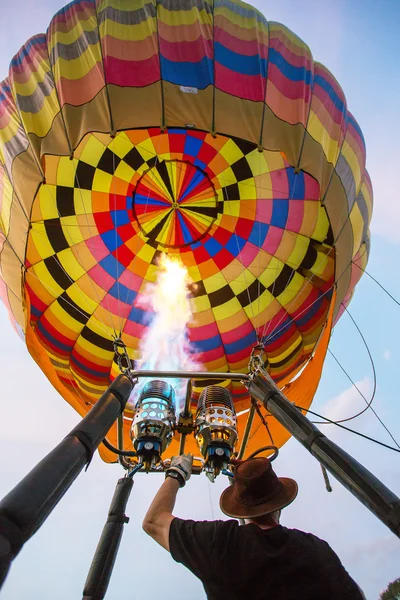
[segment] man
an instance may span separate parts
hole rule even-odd
[[[166,472],[166,478],[154,499],[143,521],[143,529],[170,553],[175,560],[183,564],[201,580],[209,600],[361,600],[364,596],[359,588],[346,571],[335,553],[326,542],[309,533],[283,527],[279,524],[280,512],[294,500],[298,491],[297,483],[293,479],[277,477],[268,458],[255,458],[240,462],[236,468],[233,485],[222,493],[220,501],[221,510],[230,517],[245,520],[245,525],[240,527],[236,520],[199,522],[180,519],[172,515],[178,490],[190,479],[192,464],[192,455],[182,455],[173,458]]]

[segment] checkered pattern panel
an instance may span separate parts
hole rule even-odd
[[[72,160],[68,157],[46,156],[46,183],[39,188],[33,207],[26,262],[28,291],[31,303],[31,322],[63,382],[95,398],[116,372],[112,343],[113,334],[121,332],[132,358],[137,357],[139,344],[150,319],[140,306],[146,283],[155,281],[160,252],[178,255],[187,268],[192,281],[194,322],[190,326],[190,336],[196,356],[208,370],[246,370],[251,349],[258,339],[263,339],[272,374],[278,381],[309,356],[325,322],[334,275],[332,236],[325,210],[321,205],[319,185],[312,177],[302,172],[296,174],[279,152],[259,151],[254,145],[240,140],[189,130],[170,130],[166,133],[155,128],[118,133],[114,139],[102,134],[90,134],[82,140]],[[238,385],[234,390],[235,398],[241,398],[245,391]]]

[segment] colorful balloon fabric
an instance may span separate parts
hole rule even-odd
[[[149,322],[138,301],[147,283],[155,280],[160,252],[179,256],[194,282],[192,305],[194,316],[188,335],[205,370],[246,372],[252,347],[261,340],[272,377],[283,386],[319,351],[312,375],[305,370],[300,377],[308,386],[308,406],[318,383],[333,321],[348,303],[368,258],[372,194],[370,179],[365,168],[365,145],[361,129],[347,108],[345,95],[329,70],[314,61],[308,46],[283,25],[267,21],[257,10],[237,0],[133,0],[83,0],[70,3],[55,15],[46,33],[32,37],[12,60],[8,77],[0,85],[0,293],[16,329],[26,340],[28,349],[57,389],[83,415],[118,373],[112,341],[119,331],[133,359]],[[238,411],[249,409],[249,399],[242,385],[231,385]],[[287,439],[273,419],[269,420],[279,445]]]

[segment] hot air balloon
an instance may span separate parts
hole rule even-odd
[[[239,0],[74,0],[54,16],[46,33],[32,37],[12,59],[8,77],[0,83],[0,293],[17,333],[24,339],[30,354],[62,397],[86,418],[0,502],[0,535],[13,551],[0,558],[0,586],[16,553],[43,522],[98,446],[105,462],[120,461],[129,473],[119,483],[83,595],[103,598],[126,518],[123,513],[132,485],[131,477],[145,465],[147,471],[162,472],[171,454],[201,449],[200,466],[212,476],[226,471],[232,457],[249,457],[261,447],[274,456],[292,433],[398,536],[400,532],[398,498],[372,475],[316,429],[304,416],[318,387],[333,325],[347,306],[368,260],[373,189],[365,166],[365,142],[359,126],[348,109],[343,91],[329,70],[314,60],[307,45],[282,24],[270,22],[257,10]],[[177,408],[174,388],[160,377],[143,386],[135,403],[127,402],[141,358],[142,343],[154,321],[144,297],[158,278],[166,256],[188,272],[191,317],[184,341],[196,365],[186,396]]]
[[[332,325],[349,301],[368,255],[372,198],[371,183],[365,167],[365,145],[361,129],[349,111],[343,91],[331,73],[314,59],[307,45],[282,24],[267,21],[256,9],[237,0],[166,1],[76,0],[57,12],[46,33],[32,37],[12,60],[8,77],[0,84],[0,290],[11,319],[29,351],[56,389],[83,416],[120,371],[113,341],[120,339],[132,361],[138,359],[140,342],[149,323],[138,301],[147,283],[155,281],[160,254],[179,258],[193,282],[191,305],[194,318],[189,325],[189,339],[203,370],[246,374],[252,350],[257,347],[270,375],[289,398],[309,407],[319,382]],[[262,445],[259,418],[254,420],[248,392],[239,381],[228,382],[238,417],[239,440],[247,426],[247,453]],[[287,431],[264,411],[272,444],[279,447],[289,438]],[[104,447],[100,450],[105,461],[114,461],[116,456]],[[212,381],[193,381],[197,394]],[[125,431],[131,426],[132,411],[124,411]],[[177,453],[177,433],[165,456]],[[116,444],[116,428],[109,431],[109,442]]]

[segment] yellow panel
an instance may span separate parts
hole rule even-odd
[[[30,235],[33,242],[38,253],[42,259],[46,258],[54,254],[54,250],[48,239],[43,223],[32,223]]]
[[[247,269],[242,273],[235,279],[231,281],[229,285],[236,295],[238,295],[243,291],[247,289],[256,279],[254,275]]]
[[[242,308],[240,304],[238,299],[235,297],[230,300],[222,305],[217,307],[212,307],[212,311],[215,317],[216,321],[218,321],[221,319],[234,314],[240,309]]]
[[[76,343],[77,348],[81,347],[92,355],[93,359],[97,356],[105,360],[108,360],[114,356],[114,352],[109,352],[93,344],[87,340],[82,337],[79,337]],[[89,325],[92,325],[91,321]],[[92,330],[95,330],[94,326]],[[112,339],[110,335],[110,340]]]
[[[238,14],[230,10],[227,5],[220,5],[216,8],[215,15],[221,15],[225,17],[225,18],[241,28],[248,29],[253,29],[255,26],[255,15],[251,18],[245,18],[242,14]],[[267,24],[261,20],[257,22],[257,27],[258,31],[263,31],[268,36],[268,29]],[[240,9],[243,5],[239,5]],[[259,11],[255,11],[256,15]],[[235,1],[233,4],[237,4]],[[255,36],[257,31],[255,30]]]
[[[316,240],[323,242],[325,239],[329,229],[329,223],[325,208],[319,205],[318,212],[318,217],[317,222],[315,228],[310,237]]]
[[[34,275],[38,278],[41,283],[54,297],[58,297],[64,292],[63,288],[58,285],[51,275],[46,266],[44,262],[40,262],[32,267],[32,271]]]
[[[100,170],[95,170],[95,174],[93,179],[92,190],[102,192],[110,190],[113,178],[114,177],[110,174]]]
[[[155,249],[150,246],[145,245],[138,251],[137,256],[147,263],[149,263],[149,267],[151,266],[150,264],[153,258],[155,253]]]
[[[106,19],[100,26],[100,33],[102,40],[107,34],[119,40],[126,41],[132,41],[139,42],[144,40],[150,36],[151,34],[156,32],[157,28],[156,19],[148,17],[144,23],[124,25],[116,22],[110,19]]]
[[[153,142],[151,138],[148,138],[140,143],[137,147],[138,150],[145,160],[149,160],[149,159],[154,157],[157,155],[157,151]]]
[[[211,293],[216,291],[224,287],[227,283],[225,279],[221,276],[217,276],[215,275],[210,277],[203,280],[203,282],[205,289],[207,293]]]
[[[312,137],[320,143],[327,158],[328,162],[335,164],[337,159],[338,149],[338,144],[334,139],[330,137],[326,128],[321,122],[315,112],[311,110],[310,113],[310,117],[308,122],[307,129]]]
[[[258,177],[256,176],[262,175],[269,171],[270,169],[269,165],[267,166],[266,158],[264,152],[259,152],[256,148],[255,150],[246,155],[246,159],[252,171],[253,177]]]
[[[228,164],[232,164],[237,161],[244,157],[243,153],[233,140],[229,139],[222,147],[220,150],[220,155],[226,160]]]
[[[327,254],[318,251],[317,253],[317,257],[312,267],[311,266],[311,271],[313,274],[322,276],[326,269],[327,265],[328,262],[330,258],[329,254]]]
[[[63,323],[72,331],[77,334],[79,334],[84,326],[79,322],[74,319],[68,314],[60,303],[61,302],[53,302],[48,310],[50,310],[59,321]]]
[[[262,284],[267,288],[272,285],[280,273],[284,265],[281,261],[274,257],[273,256],[267,268],[260,276],[259,278]]]
[[[93,301],[90,297],[85,294],[80,287],[79,284],[75,283],[68,289],[68,293],[70,297],[77,306],[81,308],[86,312],[92,315],[98,304],[98,300],[97,302]]]
[[[4,170],[0,174],[2,178],[0,182],[3,185],[0,188],[0,206],[1,210],[0,215],[0,229],[7,237],[9,232],[10,218],[11,208],[12,204],[13,190],[10,182]]]
[[[84,275],[85,271],[84,270],[79,263],[70,248],[68,248],[58,253],[57,256],[62,266],[66,272],[75,281]]]
[[[249,179],[238,183],[239,190],[241,201],[242,203],[249,199],[249,200],[257,198],[257,192],[255,184],[253,179]]]
[[[130,166],[122,160],[117,167],[115,171],[115,176],[126,182],[130,182],[131,180],[135,174],[135,170]]]
[[[93,208],[92,201],[92,191],[80,188],[74,188],[74,206],[76,215],[83,215],[87,214],[92,217]],[[65,217],[62,222],[66,223]]]
[[[92,45],[76,59],[66,60],[62,58],[58,58],[55,64],[54,73],[55,82],[58,84],[61,78],[65,78],[69,80],[76,81],[83,78],[95,67],[99,68],[99,63],[102,63],[100,48],[98,43],[96,45]]]
[[[187,26],[192,25],[199,21],[202,23],[212,23],[212,15],[208,13],[205,9],[199,11],[196,6],[188,10],[178,10],[174,11],[165,9],[161,4],[158,7],[158,14],[159,20],[171,26],[181,27],[183,25]]]
[[[57,170],[57,185],[61,186],[70,187],[74,188],[75,182],[75,174],[78,163],[77,159],[70,160],[69,157],[60,157]]]
[[[228,201],[230,200],[225,200],[224,207],[224,209],[228,215],[228,216],[239,217],[240,213],[240,201],[236,200]]]
[[[207,295],[203,295],[191,299],[191,304],[193,308],[193,312],[195,313],[195,317],[197,318],[198,314],[203,312],[206,311],[211,308],[211,305]]]
[[[288,264],[294,269],[298,269],[308,249],[309,245],[309,239],[301,235],[296,235],[294,247],[287,261]]]
[[[355,256],[359,249],[362,241],[362,237],[364,225],[364,221],[361,213],[357,203],[355,203],[350,214],[350,219],[353,231],[353,236],[354,240],[353,245],[353,257]]]
[[[39,198],[41,215],[43,220],[59,218],[59,214],[57,206],[56,195],[56,185],[42,184],[40,187],[38,194]]]
[[[285,309],[290,303],[297,295],[303,286],[304,284],[304,279],[298,272],[294,272],[293,276],[290,281],[289,286],[276,298],[279,302]]]
[[[87,140],[84,148],[79,157],[82,161],[92,166],[97,167],[99,161],[105,150],[105,145],[98,139],[94,136],[90,135]]]

